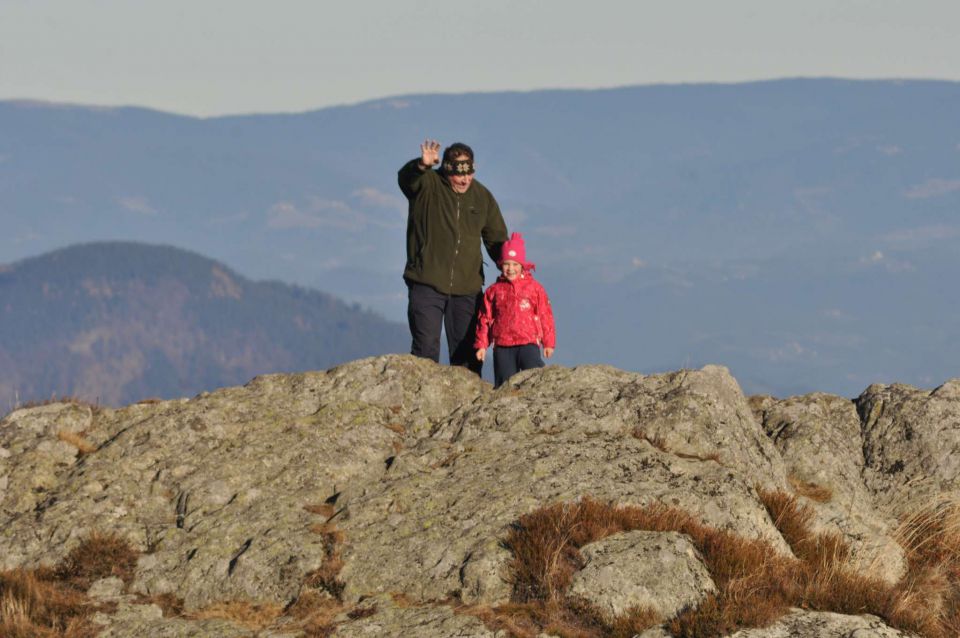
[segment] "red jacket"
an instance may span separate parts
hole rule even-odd
[[[546,348],[555,348],[555,329],[551,306],[545,290],[526,269],[512,282],[502,276],[484,292],[483,303],[479,313],[474,349],[485,349],[492,342],[499,346],[514,346],[530,344],[538,344]]]

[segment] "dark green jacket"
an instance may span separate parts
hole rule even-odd
[[[480,247],[481,239],[494,263],[498,260],[500,247],[509,236],[498,205],[492,194],[475,179],[464,194],[457,194],[436,170],[419,171],[417,158],[404,165],[398,172],[398,184],[409,202],[407,230],[407,258],[404,274],[404,279],[429,285],[444,294],[463,295],[481,292],[484,282],[483,267]]]

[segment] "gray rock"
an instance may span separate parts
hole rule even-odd
[[[509,601],[512,591],[505,565],[511,559],[511,553],[496,539],[490,538],[467,556],[461,570],[461,581],[462,589],[460,593],[461,600],[467,604],[477,604],[483,602],[490,604],[497,604]]]
[[[371,615],[353,620],[345,615],[339,617],[335,635],[339,638],[439,638],[507,638],[509,633],[501,631],[490,631],[478,618],[464,614],[457,614],[450,607],[442,605],[428,605],[412,607],[397,606],[388,595],[364,600],[363,607],[377,610]]]
[[[851,548],[850,567],[895,582],[906,571],[906,562],[901,548],[891,536],[898,523],[891,514],[878,507],[864,480],[865,466],[859,416],[852,401],[822,392],[780,400],[767,397],[752,397],[751,403],[762,422],[764,430],[781,454],[790,476],[800,482],[829,489],[833,496],[826,502],[801,499],[814,510],[813,531],[819,533],[840,533]]]
[[[109,577],[94,581],[86,593],[91,599],[105,601],[118,600],[124,597],[123,591],[124,587],[123,581],[117,577]]]
[[[632,398],[638,426],[648,437],[660,439],[670,451],[703,458],[716,454],[723,465],[734,468],[752,483],[772,487],[784,487],[785,471],[781,457],[767,438],[736,381],[725,367],[709,365],[700,370],[684,370],[673,373],[643,377],[622,395],[621,399]]]
[[[385,471],[385,461],[408,441],[414,441],[489,388],[465,370],[445,368],[421,359],[397,356],[363,360],[322,373],[262,376],[241,388],[229,388],[195,398],[98,412],[94,418],[74,406],[52,406],[13,413],[0,426],[0,442],[14,454],[0,463],[13,468],[0,519],[0,554],[5,568],[55,563],[92,529],[108,529],[122,535],[146,553],[139,562],[132,591],[145,594],[172,593],[184,599],[188,611],[212,602],[240,598],[286,602],[295,596],[306,573],[320,566],[325,556],[324,540],[310,528],[325,519],[303,508],[339,496],[337,508],[375,487]],[[55,438],[61,428],[81,429],[101,449],[78,460],[75,450]]]
[[[696,605],[716,588],[690,539],[683,534],[636,531],[612,536],[588,545],[580,551],[586,563],[584,568],[574,575],[570,592],[593,603],[611,617],[622,615],[631,607],[638,606],[652,608],[664,618],[672,617],[685,607]]]
[[[619,371],[602,365],[570,369],[551,367],[521,375],[488,397],[456,412],[430,436],[401,452],[376,489],[353,501],[341,525],[347,537],[343,573],[348,601],[369,593],[402,591],[423,600],[440,599],[452,591],[468,591],[469,600],[493,605],[504,600],[507,591],[493,579],[474,579],[466,584],[462,567],[492,542],[505,537],[509,525],[525,514],[551,502],[575,500],[584,495],[624,505],[643,505],[660,502],[690,511],[711,525],[771,541],[781,552],[789,552],[753,490],[762,451],[776,455],[740,394],[731,394],[729,378],[715,371],[707,376],[694,372],[696,395],[687,401],[683,383]],[[731,465],[665,452],[632,435],[635,428],[646,424],[642,417],[665,392],[673,392],[673,401],[692,407],[698,400],[723,417],[731,440],[751,439],[752,443],[721,448]],[[487,574],[504,574],[508,555],[505,551],[484,564]],[[783,471],[780,460],[768,464],[766,472]],[[717,394],[709,396],[708,380],[717,381]],[[676,428],[696,427],[676,416]],[[785,483],[783,474],[767,477],[770,482]]]
[[[341,630],[360,632],[376,626],[414,636],[419,630],[485,635],[483,626],[430,603],[453,594],[472,604],[497,604],[510,599],[509,552],[499,545],[519,517],[549,504],[589,497],[619,505],[664,504],[680,508],[718,529],[769,541],[778,552],[790,552],[757,497],[756,486],[786,489],[788,474],[831,483],[836,500],[817,507],[817,524],[861,539],[882,538],[900,503],[925,493],[956,489],[957,381],[930,393],[899,386],[873,386],[857,400],[863,427],[842,399],[821,395],[764,402],[758,420],[734,379],[721,367],[644,376],[604,366],[551,367],[520,373],[495,392],[471,373],[408,356],[394,355],[356,361],[328,371],[258,377],[246,385],[179,400],[108,409],[62,404],[15,411],[0,422],[0,569],[56,564],[92,530],[117,532],[143,552],[126,594],[112,580],[95,583],[90,594],[118,602],[118,613],[102,618],[109,636],[251,635],[249,631],[221,621],[158,618],[154,606],[137,604],[133,594],[173,594],[184,599],[187,611],[234,599],[287,604],[296,598],[310,573],[331,558],[325,523],[337,530],[344,599],[348,604],[401,592],[415,603],[408,608],[386,603],[368,618],[345,618]],[[279,623],[269,631],[297,635],[294,623]],[[879,553],[885,567],[897,558],[887,547]]]
[[[960,491],[960,379],[952,379],[931,392],[905,385],[871,385],[857,398],[857,408],[862,420],[864,457],[866,465],[872,472],[868,485],[873,491],[878,502],[898,516],[908,513],[919,503],[933,501],[940,493]]]
[[[94,621],[104,625],[97,638],[142,638],[146,636],[153,638],[253,638],[258,633],[223,620],[205,620],[199,621],[180,618],[163,618],[158,607],[151,605],[133,605],[121,604],[116,613],[110,616],[98,614]]]
[[[844,615],[826,612],[814,612],[796,610],[769,627],[742,630],[733,634],[728,638],[907,638],[908,634],[902,633],[888,626],[875,616],[868,615],[858,616]]]
[[[87,406],[61,403],[14,411],[5,417],[0,428],[0,448],[4,451],[0,456],[0,520],[30,512],[49,497],[50,491],[56,488],[77,460],[80,450],[57,437],[61,433],[81,433],[92,429],[95,417],[93,409]],[[9,568],[16,565],[16,558],[0,558],[0,568]]]

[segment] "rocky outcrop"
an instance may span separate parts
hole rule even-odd
[[[369,614],[339,617],[337,635],[493,636],[499,634],[439,603],[452,597],[470,605],[489,606],[510,601],[509,560],[502,538],[520,517],[544,505],[586,497],[622,505],[664,504],[685,510],[707,525],[768,542],[784,555],[791,551],[758,498],[758,489],[791,490],[791,485],[816,484],[833,492],[826,502],[809,501],[820,529],[838,531],[854,545],[853,566],[894,581],[903,570],[903,558],[891,535],[898,516],[919,496],[955,490],[960,426],[960,380],[929,392],[898,386],[872,386],[855,402],[823,394],[779,400],[768,397],[745,398],[727,369],[716,367],[645,376],[604,366],[553,367],[521,373],[496,392],[470,373],[407,356],[392,355],[361,360],[323,372],[258,377],[248,384],[182,400],[138,404],[115,410],[63,403],[15,411],[0,422],[0,568],[54,565],[91,530],[116,531],[143,552],[116,614],[99,619],[108,635],[254,635],[246,628],[210,629],[227,621],[191,620],[191,613],[221,601],[248,600],[288,606],[321,571],[337,560],[337,593],[345,606],[363,602]],[[680,535],[633,533],[583,549],[587,565],[575,586],[609,613],[640,602],[668,616],[713,590],[694,551]],[[167,594],[184,600],[185,617],[163,618],[147,598]],[[644,582],[630,582],[630,570],[613,572],[626,551]],[[806,620],[785,620],[779,633],[741,635],[788,636]]]
[[[796,484],[820,491],[823,499],[811,499],[807,502],[815,510],[815,531],[840,533],[851,546],[853,563],[891,582],[895,581],[904,573],[905,565],[901,549],[891,536],[898,524],[893,511],[877,507],[877,493],[867,486],[876,484],[864,458],[860,421],[853,401],[832,395],[815,393],[778,401],[768,397],[752,397],[752,403],[767,435],[780,452],[791,480]]]
[[[930,392],[905,385],[870,385],[855,402],[862,421],[862,438],[864,462],[871,471],[870,484],[879,503],[893,512],[903,513],[919,501],[933,501],[945,492],[955,492],[960,486],[960,379],[954,379]]]

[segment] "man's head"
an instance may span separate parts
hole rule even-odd
[[[474,169],[474,153],[468,145],[458,142],[451,145],[444,150],[441,168],[443,174],[454,191],[460,193],[465,193],[473,181]]]

